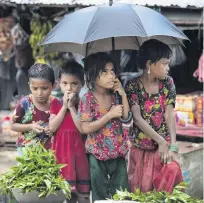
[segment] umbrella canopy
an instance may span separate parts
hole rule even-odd
[[[45,46],[45,52],[73,52],[78,53],[84,56],[99,52],[105,52],[113,49],[117,50],[126,49],[137,50],[144,41],[150,39],[157,39],[168,44],[182,44],[182,40],[188,39],[177,27],[161,14],[151,9],[146,7],[128,4],[117,4],[117,3],[110,6],[108,5],[94,6],[79,10],[71,14],[67,15],[50,31],[41,44]]]

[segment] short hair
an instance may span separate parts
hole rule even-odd
[[[84,85],[84,71],[83,66],[74,60],[70,60],[68,61],[62,65],[62,67],[60,69],[59,74],[59,78],[61,78],[62,74],[70,75],[74,75],[75,76],[81,81],[82,85]]]
[[[99,77],[101,72],[105,69],[105,65],[108,63],[112,63],[114,67],[115,74],[117,75],[118,73],[119,72],[115,62],[114,61],[110,55],[106,53],[98,53],[89,56],[84,59],[84,67],[86,80],[87,86],[89,89],[93,88],[94,85],[97,78],[98,77]]]
[[[32,65],[29,70],[28,72],[28,76],[29,80],[31,78],[36,78],[43,79],[47,80],[52,83],[52,86],[55,82],[55,77],[53,69],[51,68],[52,67],[46,64],[37,63],[33,65]]]
[[[146,64],[149,59],[152,62],[150,63],[155,63],[164,58],[170,59],[172,55],[172,51],[169,47],[169,46],[162,42],[155,39],[151,39],[149,40],[144,42],[141,46],[139,50],[138,57],[138,64],[140,69],[144,69],[146,68]]]

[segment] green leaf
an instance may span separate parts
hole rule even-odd
[[[56,190],[62,190],[69,200],[71,192],[70,185],[61,177],[60,169],[66,165],[57,165],[56,160],[53,150],[46,150],[42,145],[38,143],[37,145],[31,146],[25,148],[23,157],[17,157],[16,159],[18,163],[17,166],[11,168],[11,171],[5,173],[0,176],[0,192],[7,194],[12,194],[12,188],[19,188],[23,194],[34,191],[36,191],[39,193],[39,197],[45,197],[51,194],[56,194]]]
[[[138,190],[137,188],[134,193],[130,193],[126,190],[117,190],[115,195],[113,195],[113,199],[116,200],[129,200],[135,201],[139,203],[182,203],[200,203],[204,201],[194,198],[193,198],[181,191],[181,189],[186,188],[187,183],[182,183],[180,184],[174,188],[174,190],[172,194],[170,194],[164,191],[158,192],[155,190],[145,193],[140,192],[139,188]]]
[[[137,188],[135,192],[136,195],[139,195],[141,193],[140,189]]]
[[[44,180],[44,181],[46,184],[49,190],[51,189],[51,182],[48,180]]]

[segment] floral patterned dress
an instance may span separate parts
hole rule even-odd
[[[159,92],[156,94],[151,94],[147,93],[142,82],[137,78],[132,80],[127,83],[126,87],[126,91],[128,99],[130,105],[130,109],[136,102],[140,107],[142,116],[147,123],[159,134],[166,139],[168,139],[168,132],[166,124],[164,118],[165,110],[165,106],[170,104],[175,105],[176,93],[175,86],[172,78],[169,76],[164,80],[159,80]],[[140,148],[150,150],[157,148],[157,143],[150,138],[150,137],[146,135],[134,124],[133,126],[133,130],[131,134],[131,139],[133,139],[135,145]]]
[[[20,100],[16,106],[14,113],[13,118],[12,117],[14,123],[29,124],[33,122],[37,122],[44,127],[48,125],[50,114],[49,110],[47,111],[42,111],[36,108],[32,100],[32,95],[29,95],[24,97]],[[47,149],[51,148],[51,138],[43,133],[41,134],[37,134],[33,131],[29,131],[29,132],[22,133],[22,135],[18,137],[17,143],[17,147],[23,147],[26,145],[33,144],[37,141],[39,141],[44,144],[45,148]],[[50,96],[50,100],[54,99]]]
[[[95,132],[88,135],[87,136],[86,142],[85,144],[86,152],[92,154],[98,159],[102,161],[113,159],[120,157],[125,157],[126,154],[128,150],[127,141],[127,136],[124,136],[124,134],[122,124],[119,120],[120,119],[113,119],[110,121],[104,126],[99,130]],[[95,97],[91,91],[87,93],[81,98],[79,106],[79,118],[80,118],[82,122],[88,122],[97,120],[102,117],[109,111],[111,107],[106,109],[100,107]],[[115,105],[115,98],[116,97],[112,96],[112,105]]]
[[[130,137],[134,143],[135,147],[134,145],[130,150],[129,157],[129,165],[128,174],[129,184],[132,192],[134,192],[137,187],[143,192],[147,192],[155,189],[158,191],[166,191],[170,193],[172,192],[174,187],[182,181],[182,175],[181,170],[177,162],[173,161],[173,162],[167,164],[163,164],[160,159],[157,149],[158,147],[157,143],[148,136],[143,133],[136,125],[133,125],[133,130]],[[126,91],[128,98],[130,106],[131,107],[137,103],[140,106],[141,114],[144,119],[157,133],[163,137],[168,141],[170,141],[170,138],[168,134],[168,131],[164,116],[165,112],[165,107],[168,105],[175,105],[176,92],[173,80],[170,76],[163,80],[159,80],[159,92],[156,94],[150,94],[146,91],[142,82],[138,79],[134,79],[128,82],[126,86]]]

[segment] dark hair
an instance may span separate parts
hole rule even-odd
[[[84,70],[82,65],[77,62],[73,60],[69,60],[71,61],[67,61],[64,65],[63,64],[59,72],[59,78],[61,78],[61,75],[64,74],[68,75],[72,75],[76,76],[81,82],[83,86],[84,84]]]
[[[172,52],[168,45],[155,39],[151,39],[149,40],[144,42],[141,46],[139,50],[138,57],[138,64],[140,69],[144,69],[146,68],[146,64],[149,59],[152,62],[150,63],[155,63],[159,61],[160,59],[165,58],[170,59],[172,55]]]
[[[37,63],[33,65],[32,65],[29,70],[28,72],[28,76],[29,80],[31,78],[36,78],[43,79],[47,80],[52,83],[52,86],[55,82],[55,77],[53,69],[48,65],[46,64]]]
[[[105,65],[108,63],[112,63],[114,67],[114,70],[116,75],[118,74],[118,70],[116,65],[114,61],[109,54],[105,53],[98,53],[89,56],[84,59],[84,67],[86,80],[87,86],[89,89],[93,88],[95,82],[97,78],[98,77],[99,77],[101,72],[105,69]]]

